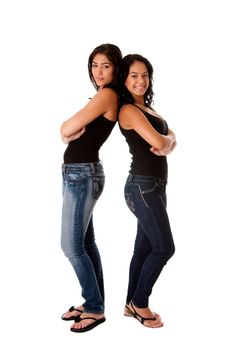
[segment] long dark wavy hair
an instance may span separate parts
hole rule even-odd
[[[153,89],[153,68],[150,62],[144,57],[138,54],[129,54],[124,57],[121,62],[120,71],[120,104],[121,106],[125,104],[132,104],[135,102],[133,97],[125,85],[125,82],[127,78],[129,73],[130,67],[134,62],[140,62],[144,63],[147,69],[149,77],[149,85],[144,95],[144,102],[147,107],[151,107],[153,103],[153,98],[154,94]]]
[[[94,49],[90,55],[88,61],[88,70],[90,79],[96,90],[98,90],[98,86],[97,86],[92,73],[92,63],[95,56],[95,55],[100,54],[104,54],[113,65],[114,69],[113,74],[113,79],[111,83],[106,85],[105,87],[109,87],[114,89],[114,90],[118,92],[119,82],[119,69],[121,62],[122,58],[122,54],[121,51],[118,46],[114,45],[115,44],[105,43],[107,44],[102,44]]]

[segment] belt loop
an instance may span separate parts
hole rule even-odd
[[[92,163],[90,163],[91,169],[91,174],[94,174],[95,172],[95,165]]]
[[[133,182],[134,176],[135,175],[129,174],[128,179],[129,182]]]

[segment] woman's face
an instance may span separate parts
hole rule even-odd
[[[102,54],[96,54],[93,59],[92,64],[92,74],[96,83],[96,85],[100,88],[102,88],[108,84],[109,84],[113,81],[114,68],[113,64],[110,62],[106,55]]]
[[[143,97],[149,86],[149,74],[146,66],[143,62],[135,61],[135,62],[131,64],[128,75],[125,82],[125,85],[135,100],[137,100]]]

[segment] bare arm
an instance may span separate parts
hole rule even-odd
[[[134,129],[144,140],[150,144],[152,148],[159,151],[164,152],[168,151],[172,146],[175,140],[175,135],[172,131],[167,134],[169,135],[162,135],[157,132],[152,126],[144,115],[139,109],[134,106],[129,104],[122,107],[119,116],[120,123],[123,128],[128,129]]]
[[[79,111],[73,116],[64,122],[61,126],[60,130],[62,138],[65,140],[76,135],[88,124],[99,116],[103,114],[107,118],[111,120],[116,120],[117,114],[117,96],[113,89],[105,88],[98,91],[96,95],[90,100],[84,108]]]
[[[62,139],[63,143],[67,144],[76,139],[77,139],[82,136],[86,129],[84,126],[82,129],[75,134],[69,137],[66,137],[62,136]]]
[[[170,129],[168,131],[168,135],[172,135],[173,137],[173,141],[170,147],[171,148],[169,148],[165,150],[157,150],[156,148],[152,147],[150,149],[151,152],[159,156],[165,156],[171,153],[177,145],[176,137],[174,132]]]

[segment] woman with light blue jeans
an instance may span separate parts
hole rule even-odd
[[[62,168],[63,180],[63,199],[62,222],[62,232],[61,241],[62,249],[72,265],[82,287],[82,296],[86,302],[82,305],[86,312],[97,313],[104,313],[104,296],[103,275],[101,261],[98,249],[95,242],[92,213],[96,203],[103,190],[105,178],[103,168],[101,162],[95,163],[63,164]]]
[[[64,142],[68,144],[64,154],[64,162],[62,166],[63,186],[62,229],[61,242],[62,250],[72,265],[82,290],[83,303],[77,307],[71,306],[67,312],[62,315],[62,320],[75,320],[70,330],[77,333],[89,331],[105,321],[104,287],[102,266],[99,252],[95,240],[93,224],[93,209],[103,190],[105,178],[102,162],[99,157],[99,150],[110,134],[116,123],[118,112],[118,81],[119,67],[122,57],[120,49],[112,44],[103,44],[94,49],[89,57],[88,66],[90,79],[97,91],[94,97],[78,112],[72,117],[64,122],[61,127],[61,135]]]

